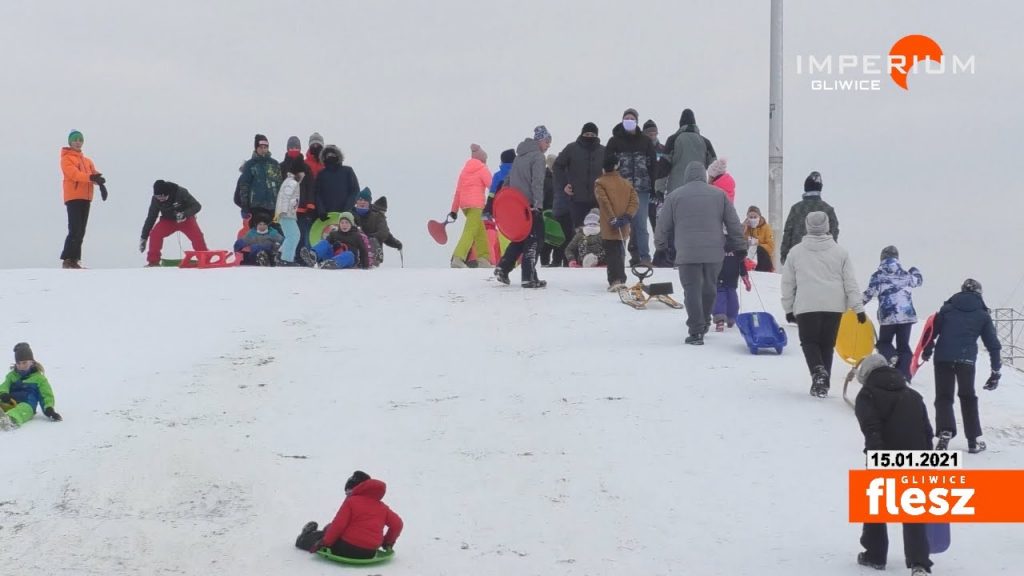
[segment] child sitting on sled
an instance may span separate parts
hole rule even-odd
[[[256,212],[251,219],[254,227],[235,243],[234,250],[243,254],[243,264],[252,265],[269,266],[279,264],[281,260],[280,251],[284,238],[277,230],[270,227],[271,218],[263,212]]]
[[[42,405],[44,414],[53,421],[61,421],[62,417],[54,410],[54,396],[41,364],[35,362],[33,353],[28,343],[21,342],[14,346],[15,363],[0,386],[0,430],[9,430],[19,426],[33,418],[39,405]]]
[[[330,548],[332,555],[355,559],[374,559],[378,549],[391,550],[403,529],[403,520],[381,501],[387,489],[383,481],[372,479],[365,472],[356,470],[345,484],[346,497],[332,522],[317,530],[317,522],[309,522],[303,528],[295,543],[296,547],[314,553],[324,547]]]
[[[593,267],[605,265],[605,252],[600,234],[600,215],[598,209],[592,209],[584,219],[584,224],[576,233],[565,249],[565,255],[570,267]]]
[[[328,236],[310,248],[304,247],[300,248],[300,257],[305,264],[310,267],[315,267],[339,269],[356,268],[368,269],[371,263],[364,235],[354,224],[355,220],[351,212],[342,212],[339,218],[337,229],[330,232]]]

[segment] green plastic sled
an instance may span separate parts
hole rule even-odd
[[[363,559],[357,559],[333,555],[329,548],[321,548],[316,553],[320,556],[334,562],[351,565],[365,565],[376,564],[388,561],[394,556],[394,550],[377,550],[376,554],[373,558]]]
[[[327,214],[327,221],[322,221],[315,217],[310,227],[309,240],[310,246],[314,246],[322,240],[325,236],[325,229],[329,234],[331,226],[337,226],[340,219],[341,212],[332,212]]]
[[[179,267],[182,260],[181,258],[173,259],[161,258],[159,263],[161,267]]]
[[[554,247],[560,247],[565,241],[565,236],[561,224],[553,217],[551,209],[543,212],[544,224],[545,243]]]

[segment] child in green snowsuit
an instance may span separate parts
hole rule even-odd
[[[61,417],[54,409],[54,397],[51,386],[45,376],[42,365],[36,362],[29,344],[22,342],[14,346],[15,364],[0,386],[0,430],[19,426],[33,418],[39,405],[42,405],[44,414],[53,421],[62,421]]]

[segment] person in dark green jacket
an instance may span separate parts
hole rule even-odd
[[[780,248],[780,262],[784,264],[792,247],[800,243],[806,233],[805,221],[808,214],[815,212],[824,212],[828,216],[829,224],[829,229],[834,240],[838,242],[839,228],[838,221],[833,207],[821,199],[822,183],[821,173],[813,170],[805,180],[803,199],[792,206],[785,222],[783,239]]]
[[[356,226],[370,239],[374,249],[376,264],[380,265],[383,261],[383,246],[389,246],[401,252],[403,244],[394,237],[389,228],[386,215],[387,207],[386,197],[381,197],[374,201],[369,187],[362,189],[358,194],[355,203],[354,214]]]
[[[0,386],[0,430],[8,430],[21,425],[33,418],[38,407],[42,405],[44,414],[53,421],[61,421],[62,417],[54,410],[55,401],[52,389],[44,373],[42,365],[36,362],[32,351],[28,343],[22,342],[14,346],[15,363]]]
[[[240,204],[242,211],[254,216],[258,212],[269,215],[272,220],[276,207],[277,195],[283,181],[283,176],[280,165],[270,154],[268,138],[258,133],[255,137],[255,150],[251,158],[243,165],[237,186]]]

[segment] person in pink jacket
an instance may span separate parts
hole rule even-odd
[[[471,157],[465,164],[459,176],[449,216],[449,220],[456,221],[460,208],[466,218],[466,223],[451,260],[451,268],[467,268],[466,260],[471,249],[474,249],[478,266],[483,267],[491,267],[489,243],[481,214],[485,206],[486,193],[491,183],[491,174],[486,164],[487,154],[478,144],[471,144]]]
[[[707,174],[709,183],[722,190],[726,195],[730,203],[734,203],[736,183],[733,178],[727,171],[727,162],[725,158],[719,158],[711,163],[707,170]]]

